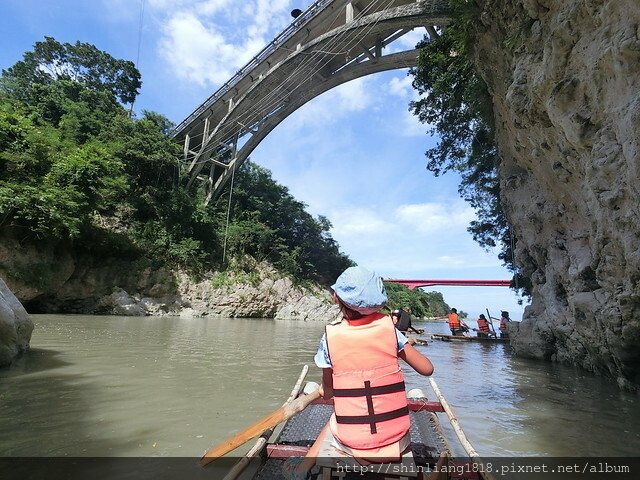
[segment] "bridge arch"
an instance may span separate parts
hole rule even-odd
[[[435,27],[444,27],[449,21],[448,1],[444,0],[364,0],[347,2],[343,0],[318,0],[293,22],[290,28],[281,34],[234,77],[188,117],[175,129],[174,137],[184,144],[183,159],[189,176],[188,187],[198,180],[207,181],[207,202],[218,195],[226,183],[263,139],[280,123],[308,101],[339,85],[364,76],[389,70],[410,67],[416,64],[418,51],[413,49],[382,55],[382,49],[418,26],[426,26],[431,38],[437,35]],[[208,176],[200,175],[204,168],[209,169]]]

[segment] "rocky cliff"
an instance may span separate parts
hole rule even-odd
[[[2,278],[0,278],[0,367],[11,364],[14,358],[22,353],[29,348],[29,344],[34,326],[25,309],[12,292],[11,292]]]
[[[219,274],[213,274],[202,280],[197,282],[184,273],[177,274],[178,284],[176,290],[153,296],[148,289],[137,290],[130,293],[119,287],[114,287],[112,294],[101,297],[97,303],[100,310],[119,315],[139,316],[153,315],[208,316],[261,318],[273,318],[283,320],[322,321],[328,322],[335,319],[339,310],[332,302],[329,294],[315,287],[297,287],[289,278],[279,278],[276,272],[270,270],[263,265],[257,271],[260,275],[253,275],[249,278],[244,274],[224,275],[225,281],[219,282]]]
[[[150,260],[102,257],[79,253],[64,245],[25,244],[9,234],[0,237],[0,276],[6,278],[8,286],[32,313],[49,312],[129,315],[167,315],[245,317],[329,321],[336,318],[338,311],[327,292],[315,286],[299,286],[267,265],[246,260],[252,273],[223,273],[209,272],[196,281],[186,273],[152,265]]]
[[[636,0],[602,1],[598,0],[478,0],[482,13],[478,19],[476,62],[489,86],[493,99],[501,159],[502,203],[517,240],[516,261],[533,281],[532,305],[526,309],[523,322],[514,328],[511,342],[519,354],[573,363],[593,371],[607,373],[618,379],[620,386],[637,389],[640,384],[640,2]]]

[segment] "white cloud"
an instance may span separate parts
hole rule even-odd
[[[388,90],[391,95],[402,97],[411,97],[415,91],[412,86],[413,77],[408,75],[401,78],[397,77],[392,78],[389,82],[389,88]]]
[[[202,15],[212,15],[220,11],[224,8],[233,3],[233,0],[208,0],[200,6],[199,10]]]
[[[385,54],[397,53],[398,52],[410,50],[415,48],[418,42],[420,42],[424,37],[426,30],[424,27],[417,27],[410,31],[390,44],[385,48]]]
[[[442,255],[437,257],[438,262],[443,263],[441,264],[447,265],[464,266],[462,265],[469,266],[468,259],[463,256]]]
[[[461,201],[457,201],[449,205],[438,203],[429,203],[402,205],[396,211],[398,221],[406,227],[413,227],[417,233],[430,234],[444,231],[456,227],[465,227],[475,218],[475,214],[472,208],[468,205]]]
[[[240,3],[229,0],[180,0],[176,2],[165,0],[151,0],[151,5],[160,16],[160,26],[161,38],[159,42],[160,53],[169,66],[169,70],[179,78],[202,85],[213,85],[218,86],[226,81],[264,47],[291,19],[288,13],[289,0],[256,0]]]
[[[427,30],[423,27],[419,27],[414,29],[398,39],[397,43],[401,45],[404,50],[414,49],[418,43],[423,40]]]
[[[329,125],[345,118],[348,114],[364,110],[373,106],[376,101],[376,96],[372,94],[372,81],[370,77],[363,77],[341,85],[315,98],[293,113],[286,123],[287,127],[295,130],[318,124]]]
[[[166,12],[177,12],[186,9],[200,14],[201,15],[211,15],[223,9],[234,2],[231,0],[146,0],[149,8],[159,13]]]
[[[249,31],[252,36],[263,36],[270,32],[276,34],[287,24],[293,20],[289,12],[289,0],[257,0],[255,9],[252,14],[252,23]],[[264,47],[271,38],[265,39]],[[279,14],[285,14],[279,18]]]
[[[408,108],[403,114],[400,122],[397,124],[399,128],[399,134],[405,137],[425,136],[430,130],[432,126],[425,124],[421,123],[417,116],[412,113]]]
[[[332,233],[336,236],[345,237],[354,236],[363,238],[360,236],[378,234],[381,232],[387,232],[392,231],[393,227],[391,223],[379,216],[379,214],[371,210],[363,208],[350,208],[333,214],[330,218],[333,225]]]
[[[195,15],[187,13],[179,13],[171,18],[164,27],[165,38],[161,42],[161,49],[177,75],[200,84],[209,82],[222,83],[228,79],[239,65],[238,59],[241,54],[231,45],[226,43],[223,36],[212,28],[207,28]],[[204,69],[203,65],[210,65],[209,69]]]
[[[366,77],[363,77],[338,86],[334,89],[334,93],[338,98],[339,104],[334,104],[333,107],[337,107],[341,110],[349,112],[364,110],[373,104],[374,100],[369,88],[370,82],[368,82]]]

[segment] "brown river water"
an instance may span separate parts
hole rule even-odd
[[[311,366],[307,379],[319,381],[320,375],[312,360],[324,327],[322,323],[276,321],[263,319],[177,318],[33,315],[35,326],[31,351],[9,369],[0,369],[0,456],[198,457],[208,448],[279,407],[288,396],[304,364]],[[431,358],[435,366],[434,377],[456,413],[472,444],[482,456],[637,456],[640,448],[640,400],[637,395],[620,391],[614,382],[573,368],[514,357],[507,345],[456,344],[430,340],[428,345],[416,347]],[[407,383],[432,395],[426,379],[407,371]],[[426,333],[448,333],[445,323],[415,322]]]

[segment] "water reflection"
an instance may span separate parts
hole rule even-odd
[[[319,380],[320,374],[311,361],[324,327],[321,323],[242,319],[89,317],[91,316],[34,316],[36,327],[32,341],[33,349],[10,369],[0,370],[0,432],[0,455],[195,456],[278,407],[289,393],[304,363],[312,366],[308,379]],[[454,409],[476,449],[483,455],[635,455],[640,445],[640,416],[636,396],[619,390],[613,382],[572,368],[515,358],[506,344],[450,343],[435,340],[418,347],[431,358],[437,368],[434,377]],[[430,392],[427,379],[407,370],[407,384]],[[448,333],[445,323],[422,323],[427,333]]]

